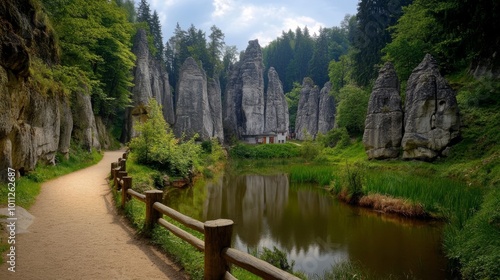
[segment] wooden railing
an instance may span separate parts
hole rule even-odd
[[[230,265],[232,264],[240,267],[252,273],[265,279],[299,279],[299,278],[285,271],[281,270],[266,262],[251,255],[238,250],[231,247],[232,232],[234,224],[232,220],[222,219],[201,222],[183,214],[161,203],[163,196],[163,192],[159,190],[153,190],[147,191],[143,194],[137,192],[132,189],[132,178],[126,173],[126,167],[127,153],[124,153],[122,157],[118,161],[111,164],[111,178],[113,179],[116,190],[121,192],[121,207],[124,208],[126,203],[133,198],[138,199],[146,204],[146,215],[144,227],[146,235],[150,235],[156,223],[165,228],[200,251],[204,253],[204,279],[210,280],[214,279],[237,279],[230,272]],[[189,228],[204,234],[204,241],[184,230],[163,219],[163,215],[167,216]]]

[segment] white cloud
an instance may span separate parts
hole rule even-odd
[[[213,7],[214,5],[215,9],[212,14],[212,17],[222,17],[226,15],[226,14],[234,9],[234,2],[231,0],[214,0],[213,3]]]

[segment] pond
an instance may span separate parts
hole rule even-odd
[[[166,199],[167,205],[185,214],[202,221],[224,218],[234,220],[233,246],[245,252],[266,247],[271,249],[275,246],[288,254],[289,260],[295,261],[295,270],[300,270],[311,276],[320,276],[345,261],[357,262],[379,279],[384,279],[390,276],[394,279],[444,279],[448,277],[446,270],[446,260],[441,253],[441,243],[442,225],[438,223],[411,220],[393,216],[384,215],[368,210],[349,206],[336,200],[326,191],[316,186],[291,184],[286,174],[264,175],[233,175],[225,174],[216,179],[185,190],[170,189]]]

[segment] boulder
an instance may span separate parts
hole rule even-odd
[[[318,133],[324,134],[334,128],[336,111],[336,107],[335,100],[334,96],[330,94],[332,86],[330,82],[327,82],[321,90],[319,96],[318,119]]]
[[[316,137],[318,130],[318,117],[319,95],[320,91],[318,87],[314,85],[313,81],[309,78],[304,78],[300,95],[298,106],[295,126],[296,138],[300,140],[305,140],[309,136]]]
[[[406,92],[404,126],[404,135],[402,140],[403,156],[404,159],[409,159],[432,160],[442,155],[443,151],[459,138],[459,129],[460,125],[459,110],[455,94],[447,82],[440,74],[437,63],[431,55],[427,54],[422,61],[413,71],[408,81]]]
[[[288,133],[289,119],[288,105],[284,93],[282,84],[276,71],[272,66],[268,71],[268,84],[266,93],[265,104],[265,126],[264,131],[266,132],[281,133],[283,132]]]
[[[392,63],[388,62],[380,69],[378,77],[374,85],[369,101],[363,138],[363,142],[367,155],[369,159],[378,159],[397,158],[399,155],[403,133],[403,113],[399,89],[399,82],[396,72]]]
[[[210,109],[207,86],[207,80],[205,71],[200,67],[192,57],[188,57],[180,69],[179,80],[177,84],[176,115],[176,121],[174,127],[174,132],[177,137],[181,137],[184,133],[188,138],[198,134],[201,139],[207,140],[211,138],[214,134],[213,130],[214,126]]]

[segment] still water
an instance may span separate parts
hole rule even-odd
[[[375,212],[348,206],[336,200],[324,190],[314,186],[291,184],[286,174],[266,175],[226,175],[186,190],[170,190],[166,200],[167,205],[185,214],[202,221],[223,218],[232,219],[235,223],[233,237],[233,247],[246,251],[266,247],[272,249],[274,245],[279,249],[286,252],[290,260],[295,261],[295,270],[300,270],[311,276],[322,276],[324,272],[330,270],[340,263],[346,261],[353,261],[359,263],[378,278],[405,279],[446,279],[446,262],[440,251],[441,225],[427,222],[415,221],[379,214]]]

